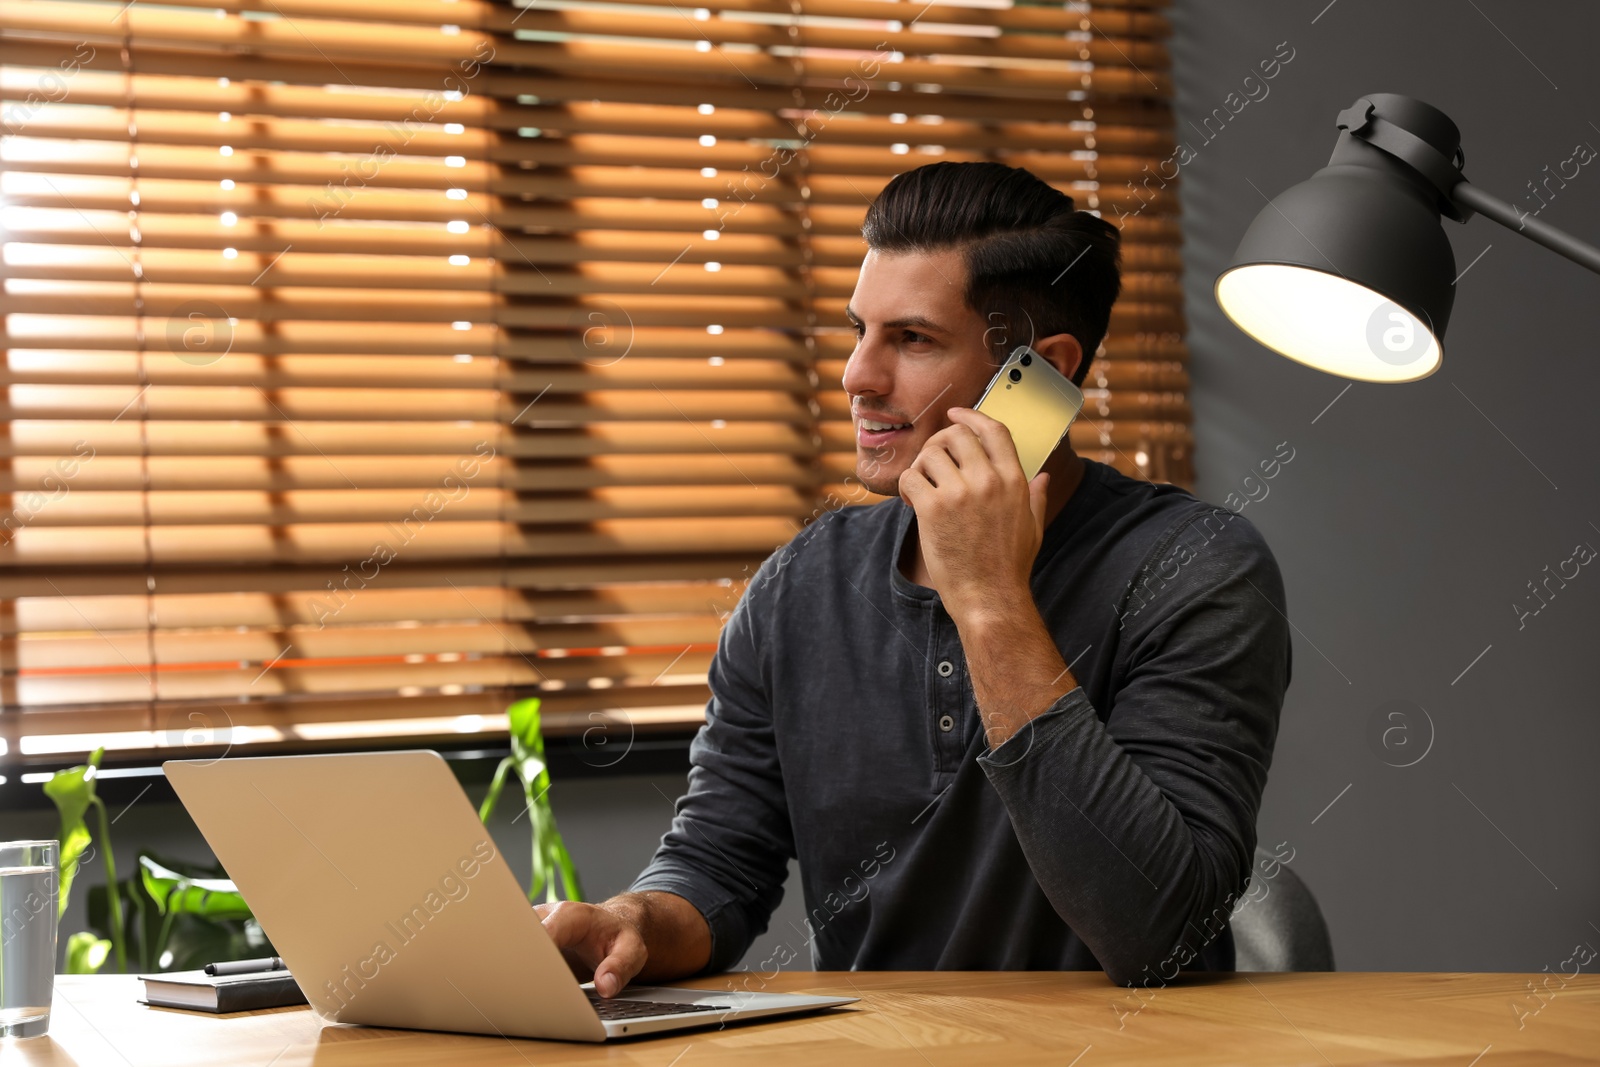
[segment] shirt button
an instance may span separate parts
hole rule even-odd
[[[947,714],[940,717],[939,724],[941,731],[948,732],[952,730],[954,725],[954,718]]]
[[[936,670],[941,677],[948,677],[953,673],[954,667],[951,661],[947,660],[939,661]]]

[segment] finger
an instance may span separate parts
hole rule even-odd
[[[927,480],[935,487],[946,487],[962,481],[961,471],[957,462],[950,454],[945,444],[935,438],[931,438],[925,445],[912,465],[914,469],[919,469]]]
[[[920,495],[933,487],[924,474],[914,466],[910,466],[899,476],[897,487],[902,498],[916,511]]]
[[[603,954],[603,946],[594,942],[596,931],[594,906],[568,901],[559,901],[552,904],[535,906],[541,912],[542,922],[552,941],[569,957],[586,958],[591,963]]]
[[[558,902],[549,908],[550,920],[545,923],[578,981],[593,980],[600,996],[613,996],[642,969],[647,957],[647,951],[642,940],[630,925],[619,920],[604,909],[576,902]]]
[[[979,435],[970,425],[957,424],[940,432],[949,435],[942,438],[943,450],[950,455],[958,467],[964,471],[969,472],[996,467],[996,461]]]
[[[552,903],[543,903],[534,905],[534,909],[538,914],[548,934],[560,945],[571,939],[575,926],[580,922],[578,909],[569,908],[567,901],[559,901]]]
[[[602,951],[589,945],[587,939],[587,921],[581,914],[581,910],[564,907],[569,902],[557,902],[553,904],[536,905],[535,910],[541,915],[541,922],[547,934],[558,949],[574,977],[580,982],[589,980],[594,971],[594,963],[602,955]]]
[[[1010,429],[1003,423],[984,413],[971,408],[949,408],[947,414],[954,423],[968,427],[978,437],[997,469],[1008,470],[1014,465],[1020,472],[1021,464]]]
[[[647,952],[642,941],[630,930],[624,927],[613,942],[608,953],[595,970],[594,975],[595,988],[601,997],[609,998],[616,996],[628,982],[642,970],[647,958]]]
[[[1040,472],[1029,482],[1029,503],[1036,530],[1041,537],[1045,526],[1045,519],[1048,513],[1048,484],[1050,476],[1047,472]]]

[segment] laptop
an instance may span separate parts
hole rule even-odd
[[[168,761],[162,766],[173,788],[317,1013],[326,1021],[385,1027],[589,1042],[824,1009],[855,1002],[860,998],[630,986],[608,1002],[576,979],[444,759],[434,751],[389,752]]]

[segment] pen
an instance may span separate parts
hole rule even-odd
[[[283,960],[277,956],[269,958],[211,963],[204,966],[204,973],[210,976],[226,976],[262,972],[267,972],[286,969]]]

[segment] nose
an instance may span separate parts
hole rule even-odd
[[[869,329],[861,337],[847,360],[842,377],[842,386],[850,398],[866,395],[884,396],[892,392],[893,380],[891,354],[884,345],[873,338],[872,333]]]

